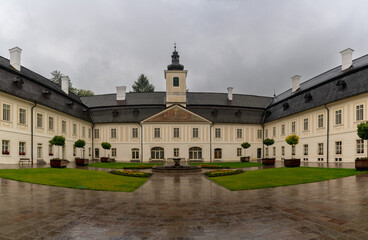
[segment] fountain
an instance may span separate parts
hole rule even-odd
[[[187,165],[180,165],[180,160],[181,162],[182,158],[173,158],[174,164],[175,165],[160,165],[152,167],[152,171],[155,172],[173,173],[190,172],[197,172],[201,171],[201,166]]]

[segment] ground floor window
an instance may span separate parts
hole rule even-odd
[[[360,139],[358,139],[357,141],[356,139],[357,149],[357,154],[365,153],[364,152],[364,140]]]
[[[73,147],[73,156],[76,156],[76,147]]]
[[[217,147],[214,151],[214,158],[217,159],[221,159],[222,157],[222,149],[218,148]]]
[[[199,147],[191,147],[189,150],[189,159],[192,160],[201,160],[202,158],[202,149]]]
[[[117,155],[117,149],[115,148],[111,148],[111,155],[112,157],[116,157]]]
[[[267,146],[265,149],[265,154],[267,158],[269,155],[269,148]]]
[[[304,155],[308,155],[308,144],[304,144],[306,145],[303,145],[304,151]]]
[[[342,154],[342,142],[341,141],[337,141],[336,143],[335,141],[336,150],[336,154]]]
[[[42,144],[38,144],[37,147],[37,158],[40,158],[38,159],[42,158]]]
[[[276,147],[273,147],[273,157],[277,156],[276,155]]]
[[[90,157],[92,152],[90,151],[92,151],[90,147],[89,150],[89,155]]]
[[[283,145],[281,148],[282,156],[286,155],[285,154],[285,147]]]
[[[174,155],[173,153],[174,157],[179,157],[179,148],[174,148],[174,153],[173,151]]]
[[[318,143],[318,155],[323,155],[323,143]]]
[[[262,149],[261,148],[257,148],[257,157],[258,159],[262,158]]]
[[[95,158],[99,158],[99,149],[97,148],[95,148]]]
[[[132,159],[134,160],[139,159],[139,149],[135,148],[133,148],[132,151]]]
[[[19,155],[25,155],[26,153],[25,147],[26,143],[24,142],[19,142]]]
[[[295,146],[292,146],[292,155],[295,155],[296,154],[296,150]]]
[[[151,149],[151,159],[154,160],[163,160],[164,158],[164,149],[161,147],[155,147]]]
[[[53,145],[50,144],[49,147],[49,156],[53,156],[54,155],[53,152]]]
[[[237,148],[237,156],[242,156],[242,148]]]
[[[10,141],[6,140],[2,140],[2,154],[4,155],[8,155],[10,154],[10,150],[9,145],[10,147]]]

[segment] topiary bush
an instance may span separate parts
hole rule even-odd
[[[293,147],[299,143],[299,137],[297,135],[293,134],[294,135],[290,135],[285,138],[286,143],[292,146]],[[292,150],[292,157],[294,160],[294,154]]]
[[[368,140],[368,121],[360,123],[357,127],[357,134],[360,138],[364,140]],[[368,157],[368,143],[367,145],[367,159]]]
[[[54,145],[60,147],[65,146],[65,137],[61,136],[54,136],[49,142],[53,147]],[[60,154],[60,150],[58,147],[58,158],[61,156],[59,156]]]
[[[78,140],[74,143],[74,147],[77,148],[81,148],[81,156],[83,155],[82,148],[84,148],[86,144],[87,143],[83,140],[80,139]]]
[[[247,150],[250,146],[251,148],[251,144],[247,142],[243,142],[241,145],[242,148],[245,149],[245,153],[244,153],[246,156],[246,148]]]

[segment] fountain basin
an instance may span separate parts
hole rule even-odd
[[[200,172],[202,168],[201,166],[187,165],[180,165],[181,158],[173,158],[173,160],[175,164],[173,165],[160,165],[152,167],[152,171],[154,172],[173,173],[193,172]]]

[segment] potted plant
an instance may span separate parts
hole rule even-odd
[[[106,150],[110,150],[111,146],[111,144],[107,142],[102,142],[101,145],[104,150],[104,153],[105,157],[101,157],[101,162],[107,162],[109,161],[109,157],[106,157]]]
[[[274,165],[275,163],[275,158],[269,158],[267,155],[267,158],[262,158],[262,164],[267,165]],[[266,138],[265,140],[264,138],[263,144],[267,146],[268,147],[274,144],[274,140],[272,139]]]
[[[245,149],[245,153],[247,148],[248,149],[250,146],[251,148],[251,144],[247,143],[249,142],[245,142],[241,144],[242,148],[243,148]],[[249,162],[250,160],[250,156],[243,156],[245,157],[241,157],[240,160],[242,162]]]
[[[356,170],[361,171],[367,171],[368,169],[368,143],[367,146],[367,157],[360,158],[356,158],[355,162],[355,166]],[[364,140],[368,140],[368,121],[361,123],[357,126],[357,134],[364,142]]]
[[[65,145],[65,137],[61,136],[55,136],[48,142],[52,145],[54,145],[58,147],[58,158],[54,158],[50,160],[50,166],[54,168],[66,168],[68,161],[64,159],[60,159],[59,157],[60,151],[60,147],[66,146]]]
[[[292,146],[292,158],[290,159],[285,159],[284,162],[284,166],[287,167],[299,167],[300,165],[300,159],[296,159],[294,158],[295,152],[293,150],[296,144],[297,145],[299,142],[299,137],[297,135],[293,134],[294,135],[290,135],[285,139],[286,143]]]
[[[83,155],[83,148],[84,148],[86,144],[84,140],[78,139],[80,140],[78,140],[74,143],[74,147],[76,148],[80,148],[81,149],[81,153],[80,158],[76,157],[75,160],[76,165],[80,166],[84,166],[88,165],[89,162],[87,158],[86,160]]]

